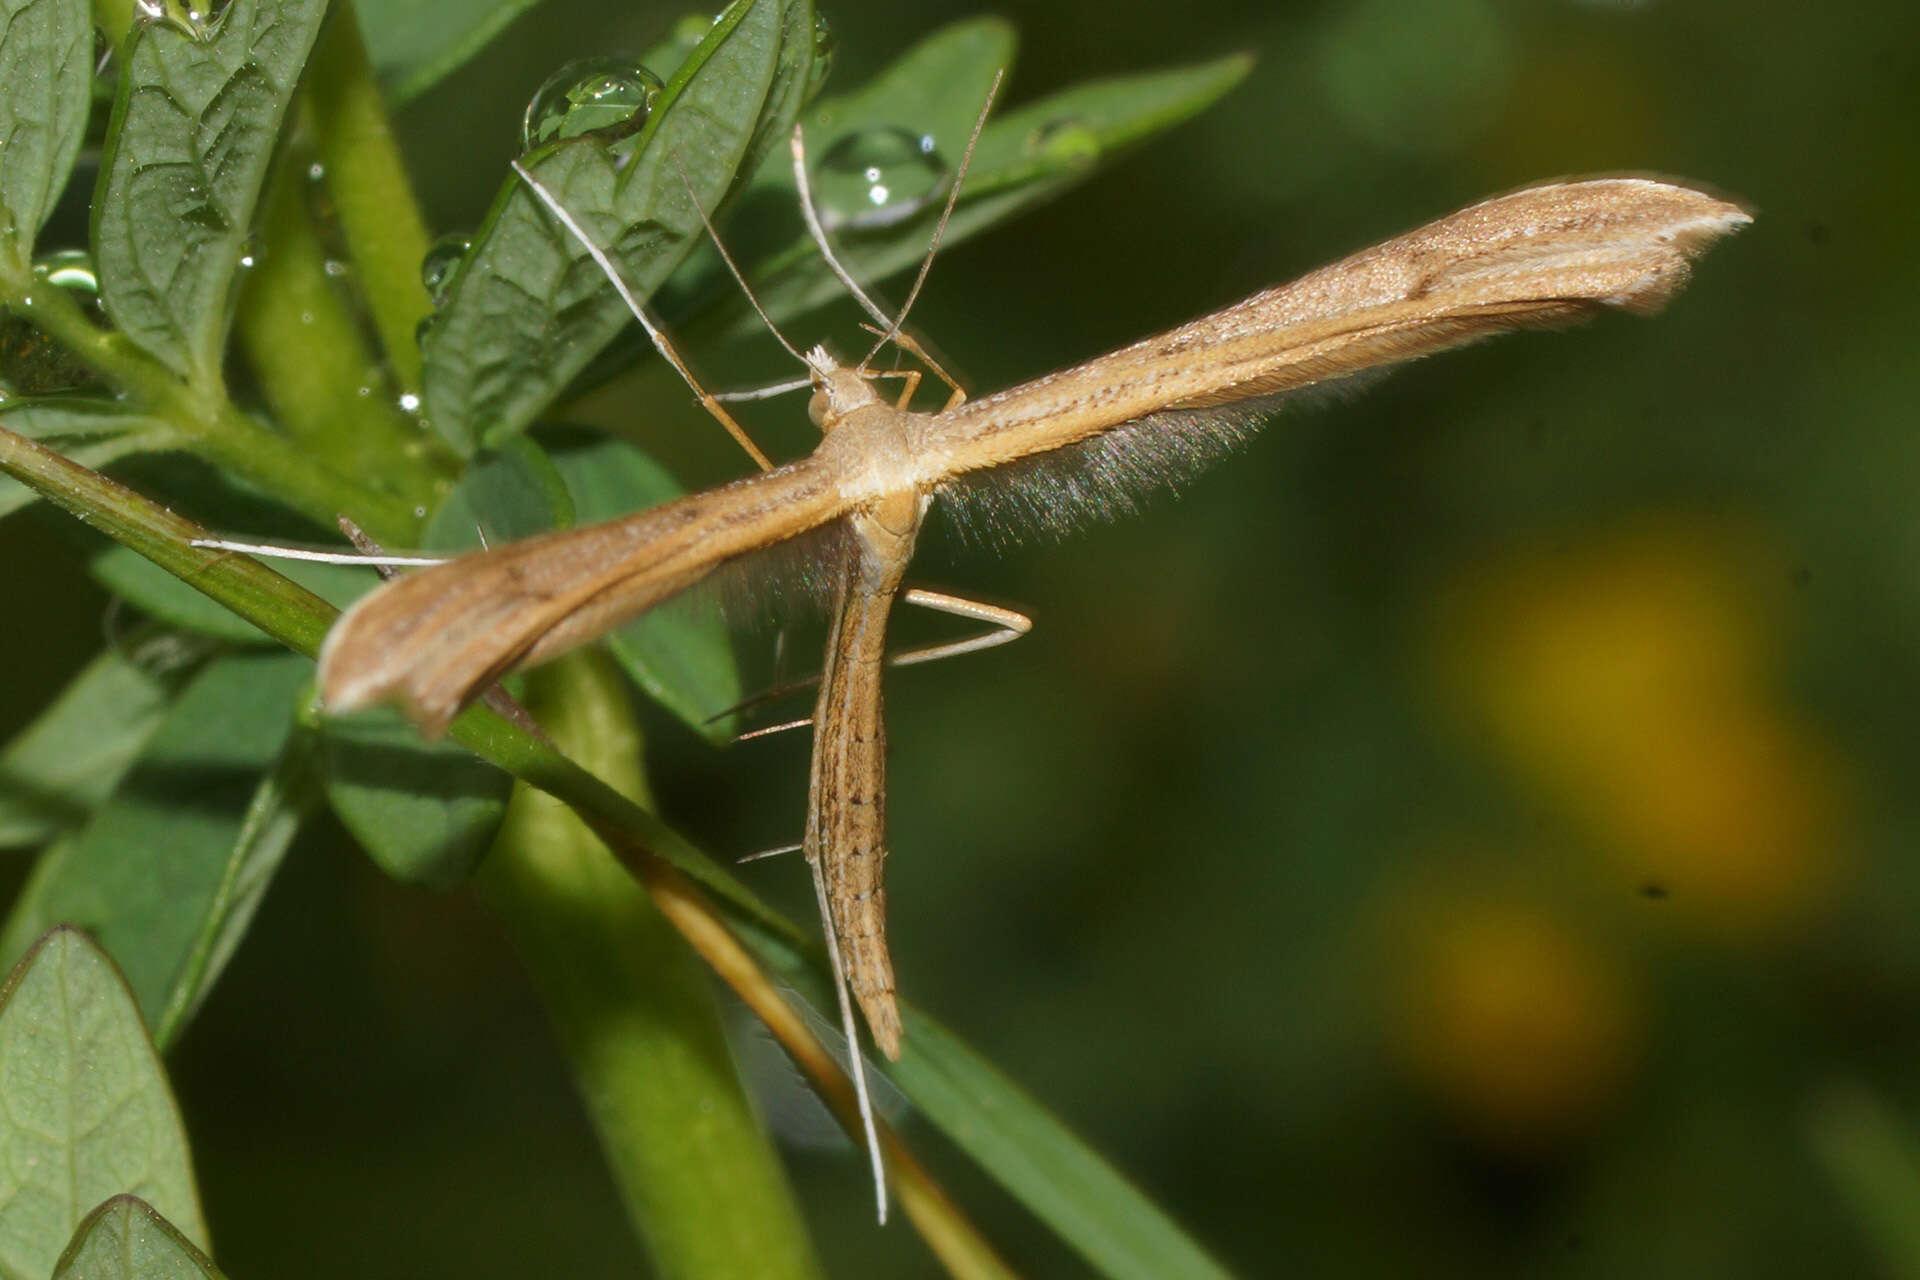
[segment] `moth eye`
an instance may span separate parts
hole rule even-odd
[[[813,391],[808,404],[808,416],[815,425],[823,429],[827,426],[827,421],[830,411],[830,401],[824,389]]]

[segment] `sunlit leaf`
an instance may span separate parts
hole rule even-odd
[[[37,1277],[50,1274],[82,1220],[107,1198],[134,1193],[164,1212],[191,1240],[207,1240],[181,1121],[164,1073],[133,999],[107,956],[79,931],[62,928],[39,941],[14,970],[0,996],[0,1167],[0,1276]]]
[[[0,751],[0,846],[37,845],[79,825],[107,798],[160,723],[169,695],[182,682],[196,657],[194,644],[157,628],[144,628],[102,653],[78,673],[44,711]]]
[[[221,1272],[182,1233],[141,1198],[123,1194],[106,1201],[83,1221],[53,1274],[53,1280],[221,1280]]]
[[[736,0],[656,97],[646,127],[633,141],[614,144],[593,136],[555,144],[528,157],[529,169],[618,264],[631,290],[645,299],[704,233],[689,197],[712,209],[790,121],[803,93],[812,46],[811,7],[803,0]],[[434,426],[464,452],[499,443],[523,429],[631,318],[585,250],[517,178],[509,182],[446,288],[446,302],[422,341],[426,411]]]
[[[259,885],[294,833],[280,813],[255,813],[262,776],[284,749],[298,693],[312,673],[308,660],[282,651],[229,655],[210,664],[180,695],[114,794],[79,832],[43,854],[0,935],[0,955],[14,956],[47,928],[63,922],[85,927],[113,955],[151,1022],[160,1031],[167,1011],[191,1002],[212,978],[203,961],[210,939],[222,933],[234,913],[251,909],[236,885]],[[277,808],[297,810],[308,801],[297,796]]]
[[[104,305],[125,334],[175,371],[202,386],[217,386],[236,274],[281,122],[325,10],[324,0],[234,0],[210,20],[141,17],[124,45],[124,64],[94,206],[94,248]]]
[[[34,239],[65,184],[84,134],[91,98],[93,32],[86,5],[48,0],[0,0],[0,124],[0,139],[4,139],[5,163],[0,165],[0,273],[16,291],[28,288]]]

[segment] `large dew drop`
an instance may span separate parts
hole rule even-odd
[[[530,100],[524,117],[523,136],[528,150],[557,141],[589,135],[626,136],[644,127],[653,100],[663,87],[658,77],[635,61],[613,57],[599,57],[572,62],[551,76]]]
[[[827,147],[814,164],[811,178],[822,223],[827,229],[864,229],[888,226],[911,217],[943,197],[952,174],[931,136],[894,126],[874,126],[846,134]]]

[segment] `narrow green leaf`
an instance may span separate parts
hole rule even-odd
[[[906,1024],[901,1060],[877,1066],[894,1086],[956,1145],[1104,1275],[1132,1280],[1186,1277],[1221,1280],[1229,1274],[1137,1188],[1043,1106],[938,1022],[903,999],[900,1004]],[[766,968],[789,983],[810,1002],[821,1025],[836,1025],[835,996],[821,947],[799,941],[793,930],[766,930],[759,921],[742,917],[733,922],[740,937]]]
[[[182,441],[176,429],[165,420],[138,413],[114,402],[79,398],[53,397],[10,401],[0,405],[0,425],[40,442],[95,470],[127,456],[145,452],[162,452],[178,447]],[[0,517],[31,503],[36,495],[17,481],[0,480]]]
[[[1244,78],[1252,63],[1242,54],[1210,63],[1091,82],[1027,105],[991,121],[981,137],[959,201],[941,241],[952,246],[1084,180],[1119,149],[1178,124],[1204,109]],[[815,108],[808,143],[816,155],[853,131],[889,124],[918,129],[919,118],[942,119],[954,143],[941,142],[943,153],[956,164],[974,117],[969,113],[956,134],[948,97],[976,113],[986,91],[978,66],[955,57],[946,73],[955,78],[949,90],[897,77],[891,70],[860,94]],[[844,290],[803,235],[751,274],[754,290],[776,323],[843,297]],[[882,229],[838,236],[835,249],[858,280],[874,281],[920,263],[940,209],[936,200],[922,213]],[[729,303],[724,335],[737,338],[758,332],[762,322],[741,302]],[[777,175],[770,165],[762,180],[791,184],[791,174]]]
[[[400,4],[372,1],[354,5],[369,55],[390,103],[396,108],[427,90],[472,58],[523,12],[533,7],[537,0],[413,0]]]
[[[0,1162],[0,1276],[37,1277],[50,1274],[85,1216],[111,1196],[132,1192],[154,1205],[193,1240],[207,1239],[181,1120],[162,1067],[126,985],[104,953],[78,930],[60,929],[40,940],[15,968],[0,996]]]
[[[69,0],[0,0],[0,113],[0,139],[4,139],[5,163],[0,166],[0,280],[16,295],[30,287],[34,240],[67,180],[84,134],[90,105],[93,46],[92,28],[86,6]]]
[[[36,846],[78,826],[107,798],[160,724],[170,694],[183,682],[198,656],[196,643],[156,628],[142,628],[90,662],[39,716],[0,751],[0,847]]]
[[[741,686],[728,633],[718,610],[668,606],[651,611],[608,636],[608,646],[627,673],[647,694],[695,730],[716,741],[725,741],[732,732],[731,718],[712,719],[741,701]],[[577,523],[590,524],[648,508],[679,496],[683,491],[670,475],[642,451],[625,442],[601,437],[555,450],[554,461],[572,493]]]
[[[236,881],[255,885],[285,849],[293,824],[253,812],[261,776],[283,749],[297,696],[312,670],[305,658],[281,652],[233,654],[211,663],[176,700],[134,768],[81,832],[43,855],[0,935],[0,955],[14,956],[47,928],[63,922],[85,927],[114,955],[151,1023],[161,1031],[168,1010],[192,1003],[213,975],[198,956],[235,914],[250,911],[253,901],[235,890]],[[298,810],[306,801],[296,796],[275,803]]]
[[[325,0],[233,0],[210,21],[141,17],[124,47],[125,60],[94,206],[94,250],[106,309],[124,334],[199,388],[216,388],[238,266],[281,122],[325,10]]]
[[[186,1236],[137,1195],[118,1195],[101,1205],[84,1219],[53,1273],[53,1280],[221,1280],[221,1272]]]
[[[803,94],[812,47],[811,6],[804,0],[735,0],[656,98],[647,125],[632,143],[611,147],[595,136],[558,143],[527,158],[532,172],[615,261],[636,296],[648,297],[704,233],[688,191],[703,209],[715,207],[735,182],[735,175],[784,129]],[[464,452],[498,444],[522,430],[631,318],[586,252],[517,179],[509,181],[447,288],[446,302],[422,341],[426,413],[437,429]]]
[[[1914,1208],[1920,1201],[1920,1143],[1912,1124],[1880,1098],[1857,1084],[1830,1088],[1812,1111],[1808,1125],[1812,1148],[1858,1230],[1881,1260],[1884,1275],[1913,1280],[1920,1277],[1920,1223]]]
[[[907,1007],[903,1056],[887,1073],[934,1124],[1101,1273],[1117,1280],[1171,1280],[1177,1276],[1224,1280],[1228,1274],[1146,1196],[1076,1136],[1060,1120],[931,1018]]]

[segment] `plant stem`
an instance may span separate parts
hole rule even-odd
[[[338,4],[320,38],[310,64],[308,93],[321,159],[340,223],[389,366],[400,391],[419,395],[422,364],[415,331],[433,308],[419,273],[430,239],[392,132],[387,110],[371,68],[353,6]]]
[[[584,824],[554,798],[523,786],[515,794],[499,838],[475,882],[484,899],[500,915],[540,991],[633,1220],[663,1276],[811,1277],[821,1274],[776,1154],[740,1087],[722,1031],[711,987],[695,959],[647,897]],[[637,731],[619,675],[603,655],[584,654],[543,669],[530,682],[530,700],[556,738],[629,797],[644,802]]]
[[[249,418],[220,397],[199,396],[119,333],[97,327],[62,289],[47,285],[6,301],[9,305],[148,412],[174,424],[193,451],[240,474],[266,492],[327,526],[341,513],[349,514],[377,538],[400,545],[410,540],[417,525],[413,503],[334,470]]]
[[[396,404],[387,369],[366,345],[358,319],[348,310],[341,288],[328,274],[328,261],[306,199],[304,167],[290,151],[276,165],[263,197],[259,222],[266,251],[249,276],[236,319],[236,334],[277,421],[291,439],[346,474],[375,477],[411,506],[435,507],[452,481],[454,462],[437,438]]]

